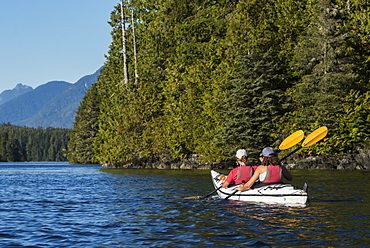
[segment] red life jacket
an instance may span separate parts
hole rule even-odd
[[[235,182],[235,184],[240,184],[244,182],[242,181],[248,182],[249,180],[252,176],[254,172],[253,168],[250,166],[239,166],[235,168],[229,173],[229,174],[226,180],[229,183]]]
[[[265,183],[277,183],[282,182],[282,169],[280,165],[269,165],[268,164],[266,174],[267,172],[266,179],[262,182]]]
[[[252,176],[254,172],[253,168],[250,166],[239,166],[238,169],[237,176],[235,180],[235,183],[238,184],[242,184],[244,180],[244,182],[248,182]]]

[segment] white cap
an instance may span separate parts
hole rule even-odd
[[[248,158],[248,154],[246,150],[245,149],[241,149],[237,151],[236,156],[239,160],[240,158],[241,160],[242,156],[247,156]]]

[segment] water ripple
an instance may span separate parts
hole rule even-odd
[[[213,196],[204,200],[183,198],[189,195],[203,195],[212,190],[208,172],[178,171],[99,170],[98,166],[77,166],[64,163],[24,163],[16,164],[0,163],[0,247],[165,247],[339,247],[370,247],[370,231],[364,227],[369,226],[369,185],[352,185],[352,190],[341,188],[340,184],[333,186],[333,182],[323,185],[313,180],[310,186],[312,198],[311,205],[298,207],[275,205],[269,205],[223,200]],[[320,177],[314,172],[305,172],[305,175],[313,173],[312,178]],[[301,172],[293,172],[294,177]],[[365,173],[362,178],[370,175]]]

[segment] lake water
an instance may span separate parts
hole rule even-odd
[[[193,199],[183,199],[189,196],[206,195],[213,190],[209,171],[153,170],[127,170],[105,169],[95,165],[74,165],[66,163],[0,163],[0,247],[240,247],[370,247],[370,171],[291,171],[294,178],[293,183],[301,187],[305,181],[310,185],[311,202],[308,206],[294,207],[274,205],[260,205],[234,201],[222,200],[216,197],[211,197],[205,200]]]

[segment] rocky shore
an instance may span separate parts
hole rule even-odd
[[[364,153],[350,156],[330,157],[321,156],[319,157],[309,157],[299,160],[292,160],[284,163],[288,169],[297,169],[320,170],[320,169],[327,170],[370,170],[370,152]]]
[[[331,157],[321,156],[317,157],[293,158],[282,163],[289,169],[321,170],[370,170],[370,151],[368,152],[350,156]],[[153,158],[144,160],[136,161],[130,164],[115,166],[109,166],[105,165],[106,167],[127,168],[158,169],[204,169],[208,170],[213,169],[231,169],[235,165],[235,161],[228,161],[220,163],[199,163],[196,154],[187,159],[167,160],[163,160]]]

